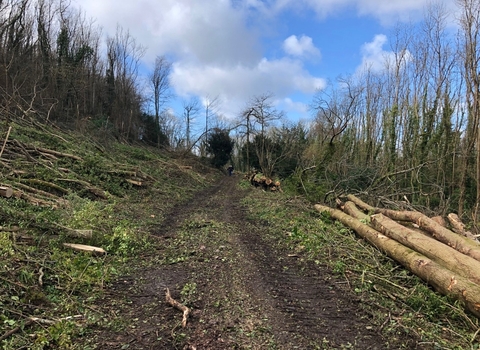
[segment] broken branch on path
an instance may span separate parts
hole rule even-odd
[[[171,296],[169,289],[167,287],[166,292],[166,302],[173,307],[183,312],[182,327],[185,328],[190,313],[190,309],[184,305],[173,299]]]

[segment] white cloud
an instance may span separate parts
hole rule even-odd
[[[274,58],[267,56],[262,45],[266,29],[270,35],[276,30],[270,27],[270,20],[281,12],[290,11],[314,10],[320,18],[353,8],[360,15],[371,15],[386,23],[392,18],[406,18],[412,14],[421,13],[428,0],[210,0],[206,1],[190,0],[144,0],[128,1],[106,0],[71,0],[78,5],[103,28],[105,34],[113,36],[119,23],[138,43],[147,48],[143,63],[152,66],[156,56],[163,55],[173,58],[174,63],[171,78],[172,85],[179,95],[221,96],[225,115],[235,115],[253,95],[271,92],[285,105],[295,106],[295,101],[286,100],[295,93],[312,94],[316,89],[325,87],[325,80],[310,73],[301,59],[320,57],[320,50],[315,46],[311,37],[306,35],[289,37],[276,47],[275,54],[282,53]],[[387,37],[379,35],[362,47],[362,67],[369,66],[373,69],[380,69],[393,52],[383,50]],[[452,3],[456,0],[445,0]]]
[[[300,40],[296,35],[292,35],[286,39],[283,43],[283,49],[288,55],[295,56],[300,58],[305,57],[316,57],[320,56],[320,51],[314,46],[312,38],[304,35],[300,36]]]
[[[421,17],[426,5],[432,1],[430,0],[390,0],[386,1],[378,0],[361,0],[356,2],[359,15],[372,15],[380,20],[384,24],[392,24],[396,21],[392,21],[392,19],[397,20],[408,20]]]
[[[278,104],[282,110],[303,116],[308,115],[309,111],[309,106],[306,104],[302,102],[295,101],[288,97],[280,101],[278,101]]]
[[[361,69],[368,69],[374,72],[378,72],[383,71],[386,67],[387,62],[394,56],[394,53],[390,51],[384,51],[383,46],[388,42],[387,35],[380,34],[375,36],[372,42],[365,43],[361,48],[362,58]]]
[[[146,59],[152,63],[157,55],[174,54],[180,59],[196,60],[201,63],[220,62],[254,62],[261,58],[261,50],[257,33],[247,27],[245,23],[247,14],[244,10],[233,8],[228,0],[214,0],[203,2],[192,0],[163,0],[159,2],[154,0],[130,1],[102,0],[73,0],[86,11],[88,16],[96,18],[98,23],[102,25],[108,35],[113,36],[118,24],[129,31],[133,38],[148,48]]]
[[[397,61],[403,65],[409,62],[412,56],[408,50],[401,52],[397,52],[384,50],[384,46],[388,41],[387,36],[383,34],[379,34],[374,37],[373,41],[364,44],[361,48],[362,58],[362,62],[357,69],[357,74],[360,74],[367,70],[368,70],[374,73],[380,73],[386,71],[395,67]]]
[[[235,115],[252,96],[268,92],[275,94],[277,98],[282,99],[295,92],[311,93],[326,84],[323,79],[312,76],[305,68],[301,61],[284,57],[272,59],[264,58],[261,45],[261,33],[255,16],[266,10],[270,3],[257,0],[211,0],[207,1],[187,0],[141,0],[137,1],[95,0],[73,0],[85,11],[87,16],[95,18],[106,34],[114,36],[118,24],[130,33],[137,43],[147,48],[144,62],[152,66],[156,56],[165,55],[172,57],[174,62],[170,81],[175,91],[182,97],[189,95],[208,96],[220,96],[222,101],[222,114]],[[304,36],[298,38],[294,36],[287,39],[284,49],[294,57],[318,55],[319,51],[314,46],[311,38]]]
[[[371,16],[376,18],[385,25],[393,24],[398,20],[410,20],[420,18],[425,7],[433,1],[430,0],[275,0],[271,5],[270,9],[279,12],[294,9],[310,9],[314,11],[318,17],[324,18],[330,15],[340,14],[346,10],[353,8],[359,15],[366,16]],[[443,0],[448,9],[452,10],[455,6],[455,0]]]
[[[253,96],[269,92],[280,98],[284,98],[293,91],[297,91],[312,95],[319,88],[325,87],[326,83],[324,79],[313,77],[304,69],[300,61],[287,59],[274,60],[270,61],[264,58],[253,66],[238,65],[229,67],[214,65],[200,66],[182,62],[174,63],[171,79],[172,84],[180,95],[185,96],[192,93],[201,96],[219,96],[223,103],[224,113],[228,116],[233,116],[239,113],[249,99]]]

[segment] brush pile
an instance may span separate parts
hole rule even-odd
[[[34,205],[56,208],[65,204],[65,196],[73,192],[79,193],[92,199],[107,199],[109,191],[92,182],[102,183],[104,179],[108,178],[119,187],[140,187],[155,181],[155,179],[139,170],[116,163],[109,164],[96,162],[96,154],[88,154],[84,157],[59,150],[76,141],[72,139],[68,140],[63,136],[49,133],[56,146],[57,150],[43,147],[31,142],[22,141],[10,133],[11,127],[5,138],[0,141],[2,145],[0,152],[0,165],[3,169],[2,174],[2,182],[0,186],[0,196],[7,198],[11,197],[24,200]],[[107,153],[100,145],[96,145],[96,150],[100,153]],[[88,178],[81,174],[86,171],[91,174]]]

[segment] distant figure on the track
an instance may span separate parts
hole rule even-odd
[[[229,166],[227,169],[229,177],[230,175],[231,177],[234,169],[232,165],[229,165]]]

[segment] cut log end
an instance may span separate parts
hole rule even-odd
[[[0,186],[0,196],[7,198],[9,198],[13,195],[13,191],[12,188],[4,186]]]
[[[275,181],[272,179],[256,173],[253,173],[253,174],[249,176],[251,184],[256,187],[260,187],[264,189],[264,190],[275,191],[282,191],[280,185],[280,181]]]

